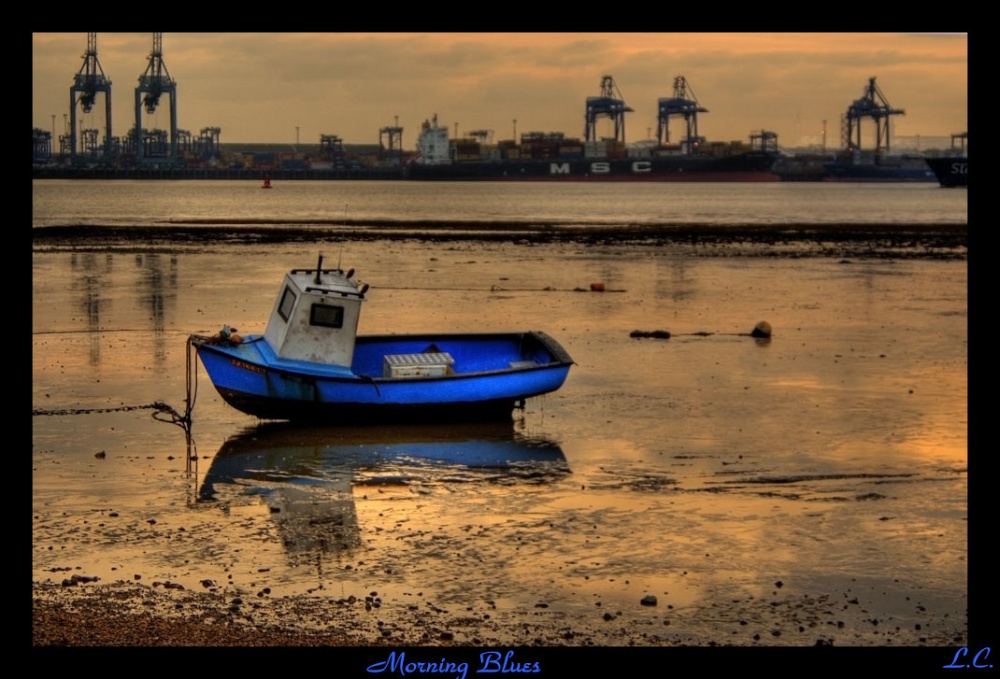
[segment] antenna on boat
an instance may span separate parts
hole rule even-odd
[[[324,257],[322,253],[319,253],[318,258],[316,273],[314,280],[315,285],[321,283],[320,275],[322,268],[322,263]]]

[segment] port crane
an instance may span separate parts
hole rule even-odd
[[[178,144],[176,82],[171,78],[163,60],[162,33],[154,33],[152,50],[149,56],[146,70],[139,78],[139,83],[135,91],[135,153],[137,162],[151,161],[162,162],[166,156],[174,162],[178,157]],[[170,147],[168,152],[164,131],[160,130],[144,131],[142,125],[142,114],[144,109],[147,114],[155,113],[164,94],[169,95],[170,113],[170,122],[169,137]]]
[[[683,141],[685,155],[694,155],[698,153],[702,139],[698,132],[698,113],[707,113],[709,110],[700,105],[693,91],[689,87],[685,76],[677,76],[674,80],[672,97],[658,99],[658,126],[657,139],[660,144],[670,144],[669,122],[671,117],[679,116],[684,119],[686,135]]]
[[[112,141],[111,130],[112,119],[111,94],[111,81],[106,78],[97,56],[97,42],[96,33],[87,33],[87,49],[83,56],[84,62],[76,76],[70,90],[70,145],[71,159],[74,164],[79,162],[77,150],[78,130],[78,109],[82,109],[83,113],[88,114],[92,112],[99,94],[104,94],[105,110],[105,123],[104,152],[105,158],[109,158]],[[89,148],[92,153],[96,152],[96,130],[85,130],[86,134],[79,134],[82,145]]]
[[[614,141],[625,144],[625,121],[624,114],[634,110],[626,105],[611,75],[604,75],[601,82],[601,95],[597,97],[588,97],[586,101],[585,124],[585,141],[597,141],[596,134],[596,120],[601,117],[607,117],[613,120],[614,126]]]
[[[891,107],[876,83],[876,77],[871,77],[862,97],[856,100],[848,107],[844,121],[844,144],[848,152],[860,151],[862,131],[861,125],[862,119],[871,118],[875,124],[876,141],[875,158],[879,159],[883,153],[890,151],[890,128],[889,124],[891,116],[905,114],[904,110]]]
[[[379,149],[382,159],[387,159],[398,163],[402,155],[402,138],[403,128],[398,125],[398,116],[395,116],[395,125],[380,128],[379,133]]]
[[[345,158],[343,139],[336,135],[320,134],[320,157],[327,161],[335,163],[338,167],[343,165]]]

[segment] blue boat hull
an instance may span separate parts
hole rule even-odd
[[[358,336],[351,367],[326,366],[302,361],[279,359],[261,336],[248,336],[242,343],[196,342],[198,355],[218,393],[234,408],[262,419],[353,423],[361,421],[453,420],[509,418],[513,408],[525,399],[554,391],[562,386],[574,361],[554,339],[541,332],[499,334]],[[430,351],[449,354],[454,360],[453,374],[415,377],[385,376],[384,362],[387,355],[419,355]]]

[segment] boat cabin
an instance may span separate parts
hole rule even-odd
[[[352,361],[361,305],[369,286],[351,280],[355,270],[322,269],[323,256],[320,254],[316,269],[294,269],[285,275],[263,336],[278,358],[305,361],[350,368]]]

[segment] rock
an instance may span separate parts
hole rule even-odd
[[[645,338],[668,339],[672,336],[669,331],[663,330],[646,331],[640,330],[635,330],[630,333],[630,337],[635,338]]]
[[[640,601],[641,605],[646,606],[657,606],[657,598],[653,595],[646,595]]]
[[[761,321],[756,324],[751,332],[751,336],[757,338],[770,338],[772,334],[772,326],[766,321]]]
[[[74,584],[82,583],[86,583],[99,581],[100,578],[97,576],[87,576],[75,574],[70,577]]]

